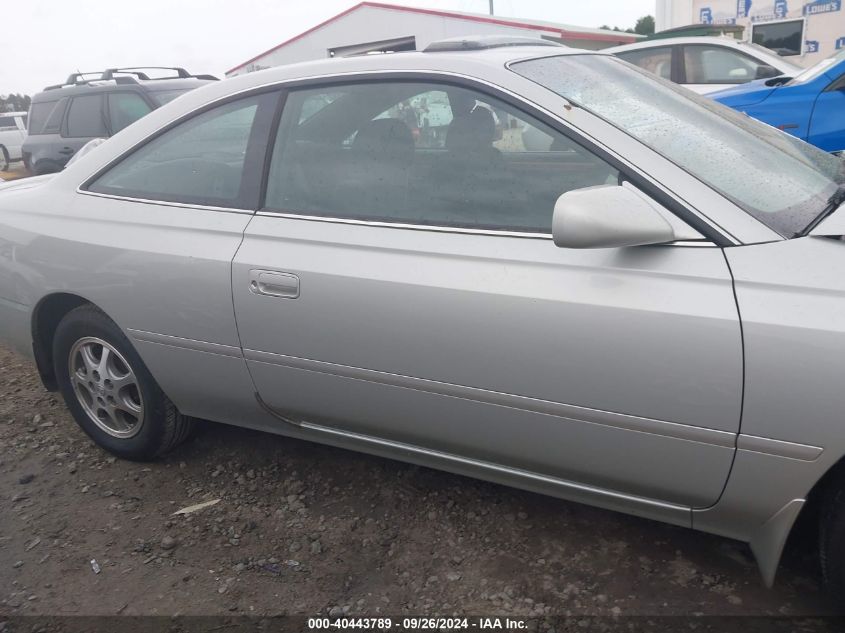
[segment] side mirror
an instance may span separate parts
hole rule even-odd
[[[554,242],[557,246],[567,248],[611,248],[668,243],[678,239],[674,229],[654,206],[646,196],[627,186],[604,185],[569,191],[560,196],[555,204],[552,233]]]

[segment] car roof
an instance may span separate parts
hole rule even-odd
[[[513,81],[518,81],[519,75],[508,70],[508,64],[528,60],[566,56],[582,56],[615,58],[604,53],[561,46],[540,46],[505,46],[479,50],[432,52],[405,52],[374,54],[336,58],[328,58],[272,67],[231,77],[202,87],[165,106],[166,112],[175,114],[178,109],[186,113],[206,104],[261,88],[277,86],[288,82],[311,81],[342,81],[353,79],[357,75],[385,74],[408,75],[411,82],[414,74],[442,75],[446,77],[472,79],[493,85],[506,86]]]
[[[472,74],[473,69],[488,68],[503,69],[507,64],[521,60],[568,55],[604,55],[600,52],[567,47],[538,44],[537,46],[502,46],[476,50],[462,50],[385,53],[315,60],[273,67],[229,78],[223,84],[236,81],[257,86],[266,83],[358,72],[411,71],[415,72],[434,71]]]
[[[18,111],[14,112],[0,112],[0,116],[26,116],[28,112],[21,112]]]

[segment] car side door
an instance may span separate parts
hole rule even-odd
[[[24,258],[40,262],[40,270],[56,271],[44,284],[72,288],[110,316],[125,332],[164,391],[185,415],[232,422],[255,409],[254,391],[241,355],[231,299],[231,260],[242,239],[243,231],[256,208],[268,128],[276,109],[278,94],[267,90],[254,94],[239,95],[190,113],[111,160],[103,170],[90,176],[65,204],[73,206],[73,215],[50,218],[57,236],[72,236],[86,248],[51,237],[54,231],[42,231],[39,237],[25,247]],[[115,145],[110,142],[102,146],[105,153]]]
[[[656,500],[677,509],[714,504],[727,480],[740,416],[742,369],[740,328],[729,272],[720,249],[705,240],[686,245],[618,249],[568,250],[555,247],[549,236],[556,197],[573,188],[621,182],[626,175],[584,144],[575,132],[541,121],[507,98],[476,86],[427,79],[415,82],[383,80],[297,89],[289,93],[275,140],[264,205],[248,226],[232,267],[233,295],[242,348],[261,400],[283,420],[327,441],[346,440],[391,450],[399,456],[436,456],[449,468],[474,467],[519,482],[542,479],[564,489],[620,502],[619,497]],[[449,122],[445,135],[410,129],[408,111],[434,92],[448,94]],[[443,138],[439,151],[430,139]]]
[[[71,98],[68,104],[61,130],[60,138],[57,138],[53,150],[55,159],[63,165],[87,143],[94,138],[105,138],[109,137],[105,106],[105,93],[99,93],[78,95]]]
[[[10,162],[21,159],[21,147],[24,133],[20,128],[19,117],[15,116],[0,114],[0,162],[7,156]]]

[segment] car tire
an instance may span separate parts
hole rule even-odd
[[[121,458],[137,461],[151,460],[174,448],[190,436],[194,420],[181,414],[162,391],[121,329],[99,309],[88,304],[70,311],[60,322],[55,333],[53,349],[54,369],[60,391],[71,413],[79,425],[100,447]]]
[[[841,604],[845,597],[845,477],[840,476],[827,487],[821,504],[820,517],[819,552],[823,578],[827,592],[836,603]]]
[[[4,146],[0,146],[0,171],[5,172],[9,170],[10,166],[10,159],[8,151]]]

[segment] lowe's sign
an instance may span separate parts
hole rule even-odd
[[[840,11],[842,6],[842,0],[815,0],[804,5],[803,10],[803,15],[808,16],[824,13]]]

